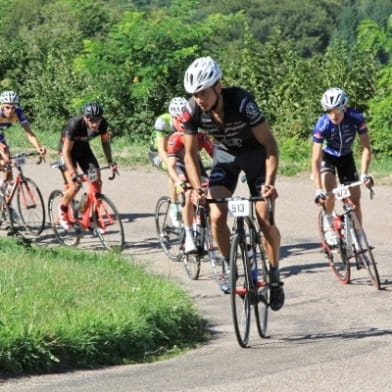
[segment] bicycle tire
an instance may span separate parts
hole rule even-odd
[[[41,191],[34,181],[29,178],[24,178],[24,179],[17,188],[16,198],[19,216],[21,222],[24,229],[34,236],[39,236],[43,231],[45,224],[45,207]]]
[[[263,244],[263,238],[261,232],[257,231],[253,224],[248,220],[247,225],[248,223],[250,234],[250,238],[254,238],[257,250],[257,256],[258,278],[256,290],[257,292],[257,302],[254,308],[256,323],[259,336],[263,338],[267,338],[268,317],[270,297],[269,280],[269,266],[267,261]]]
[[[82,231],[79,224],[75,223],[76,224],[71,225],[69,229],[65,229],[60,225],[59,210],[60,202],[63,197],[63,192],[60,190],[55,190],[51,192],[48,201],[48,211],[50,224],[54,232],[55,236],[59,243],[68,246],[72,246],[74,247],[78,245],[80,241],[82,235]],[[69,207],[74,211],[74,200]]]
[[[161,196],[158,200],[156,204],[155,211],[155,223],[156,227],[157,237],[160,243],[161,247],[164,252],[171,260],[176,261],[180,261],[182,253],[182,242],[184,234],[183,230],[183,225],[177,228],[170,224],[169,219],[169,210],[171,202],[170,198],[166,196]]]
[[[185,254],[183,257],[183,263],[188,276],[191,280],[196,280],[198,279],[200,274],[201,256],[198,254]]]
[[[232,238],[230,252],[230,277],[231,283],[230,298],[234,330],[238,344],[244,348],[248,347],[250,331],[251,313],[251,303],[250,278],[250,273],[249,262],[245,245],[238,234],[235,234]]]
[[[355,213],[351,211],[350,215],[350,219],[352,220],[354,230],[353,231],[353,237],[355,234],[356,240],[355,242],[353,238],[354,248],[356,243],[359,245],[360,249],[356,249],[354,252],[357,259],[357,263],[365,268],[369,274],[370,280],[373,286],[378,290],[382,287],[381,286],[378,270],[372,250],[372,248],[369,244],[366,234]]]
[[[330,246],[325,239],[323,225],[324,212],[325,211],[321,210],[318,216],[318,226],[321,240],[321,244],[324,252],[328,260],[329,265],[335,277],[343,284],[349,284],[351,277],[351,272],[350,263],[347,251],[345,236],[341,237],[340,233],[335,229],[336,238],[339,240],[336,246]]]
[[[112,201],[106,196],[101,194],[97,199],[96,203],[93,207],[93,218],[94,228],[100,240],[106,249],[111,251],[120,252],[123,250],[125,242],[125,237],[123,225],[120,216],[116,207]]]

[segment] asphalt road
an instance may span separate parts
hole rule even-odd
[[[203,316],[209,320],[213,338],[202,347],[171,359],[155,363],[114,367],[91,371],[77,371],[70,373],[30,377],[3,381],[0,390],[6,392],[143,392],[151,391],[178,392],[218,392],[275,390],[281,392],[292,391],[362,391],[392,391],[392,374],[390,369],[392,361],[392,268],[390,247],[392,234],[392,197],[391,186],[375,186],[376,198],[372,201],[363,193],[364,223],[368,236],[375,247],[374,251],[382,281],[382,290],[377,291],[370,285],[365,271],[353,268],[351,285],[342,285],[334,278],[319,247],[316,222],[317,208],[313,203],[314,188],[308,176],[278,179],[277,186],[280,196],[277,203],[276,220],[282,235],[281,260],[281,275],[285,284],[286,304],[279,312],[270,312],[269,330],[270,338],[259,339],[255,326],[251,332],[251,348],[241,349],[236,342],[231,321],[229,297],[221,293],[212,279],[208,265],[203,265],[199,281],[190,281],[181,263],[170,262],[160,249],[155,236],[153,213],[156,200],[166,192],[166,175],[153,169],[130,171],[123,169],[119,178],[112,182],[105,181],[104,191],[117,205],[125,224],[127,245],[124,254],[134,256],[154,273],[163,274],[186,288]],[[61,185],[59,174],[48,167],[37,167],[31,164],[24,171],[40,185],[46,201],[51,190]],[[50,244],[54,239],[48,227],[41,237],[42,244]],[[86,236],[79,246],[89,248],[94,247],[93,239]],[[241,184],[237,194],[247,195],[246,189]]]

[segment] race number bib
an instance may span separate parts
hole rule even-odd
[[[345,186],[341,186],[339,187],[334,189],[333,192],[336,200],[342,200],[346,198],[350,197],[351,194],[349,188]]]
[[[232,216],[237,217],[245,217],[250,215],[250,202],[247,200],[240,200],[242,199],[235,200],[235,199],[228,202],[228,207],[230,212]]]

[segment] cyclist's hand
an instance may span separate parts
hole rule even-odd
[[[75,183],[79,183],[80,181],[79,177],[77,172],[73,172],[75,173],[72,173],[71,178],[72,182]]]
[[[361,176],[361,180],[364,184],[366,186],[369,188],[370,188],[374,186],[374,181],[372,177],[366,174],[362,174]]]
[[[195,206],[198,203],[204,206],[206,197],[206,192],[203,188],[199,188],[199,189],[192,190],[191,197],[192,202]]]
[[[118,171],[118,167],[116,162],[110,162],[109,164],[110,168],[112,171],[114,173],[118,175],[119,174]]]
[[[278,197],[278,193],[274,185],[263,184],[261,187],[261,196],[263,196],[265,198],[271,198],[269,199],[274,200]]]
[[[179,194],[184,193],[186,189],[186,185],[185,182],[181,181],[177,181],[175,184],[175,189],[177,194]]]
[[[47,151],[47,149],[46,148],[41,146],[41,148],[40,146],[37,150],[41,157],[44,157],[46,155]]]
[[[321,189],[317,189],[315,193],[315,198],[314,200],[316,204],[322,204],[326,199],[326,193]]]

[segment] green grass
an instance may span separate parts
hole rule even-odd
[[[132,261],[109,253],[99,254],[62,248],[50,249],[34,246],[26,246],[11,239],[2,239],[0,243],[0,296],[0,371],[4,374],[12,375],[42,373],[146,361],[193,347],[207,338],[206,322],[197,314],[191,301],[184,291],[175,284],[146,272]]]

